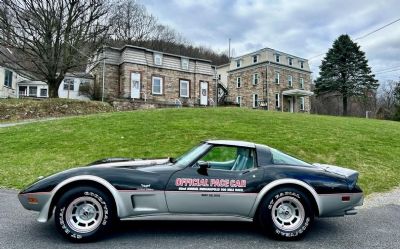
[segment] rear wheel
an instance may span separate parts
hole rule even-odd
[[[280,189],[277,189],[266,196],[261,203],[258,212],[258,219],[262,227],[268,234],[274,238],[284,240],[297,240],[302,238],[309,230],[314,219],[314,213],[308,196],[301,191],[294,188],[284,188]]]
[[[77,187],[66,192],[60,199],[57,204],[55,212],[55,223],[57,228],[63,236],[72,241],[77,242],[83,242],[93,240],[105,233],[111,226],[115,216],[115,212],[112,198],[107,194],[100,190],[89,186],[87,187]]]

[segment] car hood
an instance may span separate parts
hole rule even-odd
[[[168,165],[172,164],[171,163],[171,159],[169,158],[155,159],[138,159],[118,158],[105,158],[107,159],[102,159],[88,165],[89,167],[104,168],[129,168],[134,169],[143,170],[146,168],[152,168],[155,170],[160,167]]]
[[[120,160],[118,161],[106,159],[99,160],[100,164],[91,164],[86,166],[69,169],[43,178],[37,181],[24,189],[21,193],[34,192],[49,192],[56,186],[63,181],[69,178],[78,176],[89,175],[96,176],[104,179],[109,182],[118,189],[135,189],[141,186],[141,184],[150,184],[159,188],[162,188],[162,183],[161,179],[167,179],[171,174],[179,169],[172,164],[170,158],[166,158],[162,159],[150,159],[144,160],[140,159]],[[106,162],[107,160],[111,162]]]

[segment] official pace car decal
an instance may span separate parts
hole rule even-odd
[[[212,179],[202,178],[176,178],[175,182],[175,186],[178,187],[178,191],[204,191],[227,192],[243,192],[246,187],[247,182],[244,180],[222,179],[218,179],[210,178]]]

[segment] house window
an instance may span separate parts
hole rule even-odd
[[[154,53],[154,64],[157,65],[161,66],[162,64],[162,54]]]
[[[152,77],[152,94],[157,95],[161,95],[163,91],[163,78],[159,77]]]
[[[290,74],[288,77],[288,86],[291,87],[293,86],[292,76]]]
[[[279,54],[275,54],[275,60],[276,62],[280,62],[280,55]]]
[[[236,103],[240,106],[241,106],[242,100],[242,96],[237,96],[236,101]]]
[[[304,79],[302,78],[300,78],[300,89],[304,89]]]
[[[275,84],[279,84],[280,82],[280,76],[279,72],[275,72]]]
[[[73,91],[74,89],[74,80],[72,79],[64,79],[64,85],[63,89],[69,91],[67,90]]]
[[[300,97],[300,110],[303,111],[305,110],[305,98],[304,97]]]
[[[253,94],[253,108],[257,108],[258,106],[258,94]]]
[[[237,77],[236,84],[237,84],[237,88],[240,88],[241,86],[241,78],[239,77]]]
[[[40,96],[43,97],[47,97],[47,89],[40,89]]]
[[[258,73],[257,73],[253,74],[253,76],[252,81],[253,85],[257,85],[258,83]]]
[[[292,66],[293,64],[293,59],[292,58],[288,58],[288,65]]]
[[[300,61],[299,64],[300,62],[300,67],[303,68],[304,68],[304,61]]]
[[[189,59],[183,58],[181,60],[181,68],[184,70],[188,70],[189,68]]]
[[[180,97],[189,97],[189,92],[190,86],[189,86],[190,84],[188,80],[180,80]]]
[[[275,93],[275,106],[276,108],[280,108],[280,94],[279,93]]]
[[[38,96],[37,95],[37,87],[35,86],[30,86],[29,89],[29,96],[34,97]]]
[[[221,80],[221,74],[218,75],[218,80]]]
[[[258,61],[258,57],[260,56],[257,55],[255,55],[251,58],[253,58],[253,63],[257,63]]]
[[[240,60],[236,60],[236,67],[240,67],[241,65],[241,60],[239,59]]]
[[[12,88],[12,82],[13,72],[9,70],[5,69],[4,87],[5,86]]]

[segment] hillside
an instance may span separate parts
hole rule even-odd
[[[0,122],[8,121],[7,122],[20,120],[56,117],[80,115],[98,113],[114,111],[113,109],[108,103],[96,101],[82,101],[70,99],[44,99],[40,100],[30,99],[0,99]]]
[[[272,112],[234,108],[217,108],[199,109],[164,109],[100,114],[31,124],[0,129],[0,186],[20,188],[34,180],[37,176],[44,175],[77,165],[83,165],[98,159],[111,156],[124,157],[156,157],[177,156],[204,139],[241,139],[269,145],[310,162],[317,162],[333,164],[349,167],[361,171],[360,184],[367,193],[387,190],[400,184],[400,167],[399,163],[400,153],[400,123],[387,121]]]

